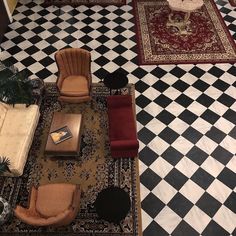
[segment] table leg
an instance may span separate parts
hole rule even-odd
[[[168,17],[167,26],[168,27],[172,26],[177,28],[180,34],[189,34],[186,29],[188,21],[190,17],[190,12],[186,12],[184,17],[183,21],[177,21],[173,19],[174,14],[171,10],[171,12]]]
[[[190,12],[187,12],[185,13],[184,22],[182,22],[186,25],[190,17]]]

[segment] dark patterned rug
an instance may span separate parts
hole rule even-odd
[[[166,0],[139,0],[133,1],[136,29],[136,35],[138,43],[138,50],[139,64],[158,64],[211,63],[232,63],[236,62],[236,46],[213,0],[204,0],[204,3],[201,9],[191,12],[190,17],[186,25],[185,30],[180,31],[174,26],[170,25],[168,17],[171,12]],[[183,21],[184,16],[184,12],[175,12],[171,19],[176,22]]]
[[[14,208],[16,204],[27,206],[30,186],[49,183],[66,182],[80,184],[82,188],[81,207],[80,211],[76,218],[69,226],[56,228],[52,227],[33,227],[25,224],[14,217],[7,223],[0,227],[0,234],[18,235],[27,233],[31,235],[72,235],[77,234],[86,236],[91,235],[117,235],[133,236],[142,235],[141,228],[139,185],[138,159],[125,158],[125,159],[112,160],[109,148],[106,97],[110,92],[101,84],[93,84],[92,90],[93,98],[93,103],[71,104],[62,105],[61,112],[72,113],[81,113],[83,116],[83,128],[81,140],[81,150],[78,158],[64,159],[63,158],[51,159],[44,154],[44,150],[49,130],[52,115],[54,111],[59,111],[61,107],[57,100],[57,93],[54,84],[46,84],[46,92],[41,107],[41,115],[27,162],[25,167],[23,176],[18,178],[0,177],[0,195],[7,200]],[[126,218],[121,223],[124,231],[122,234],[119,226],[99,219],[94,208],[94,204],[96,197],[100,191],[109,186],[117,186],[122,188],[129,194],[131,201],[131,209]],[[134,99],[134,86],[128,85],[122,92],[126,94],[132,94]]]
[[[119,6],[124,5],[126,4],[126,0],[44,0],[44,1],[42,5],[46,7],[47,6],[53,5],[57,6],[70,5],[76,7],[74,6],[85,5],[100,5],[104,6],[113,5]]]

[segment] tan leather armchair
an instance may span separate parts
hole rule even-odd
[[[67,48],[58,51],[55,55],[55,59],[59,70],[59,75],[57,81],[57,85],[60,95],[58,99],[59,101],[73,103],[78,103],[92,100],[91,99],[90,92],[92,80],[91,75],[91,56],[90,52],[84,49],[76,48]]]
[[[79,209],[81,191],[79,185],[70,184],[62,183],[57,184],[51,184],[43,185],[37,188],[32,187],[29,204],[29,208],[25,208],[18,205],[14,211],[16,217],[25,223],[35,226],[62,226],[70,224],[73,221],[77,214]]]

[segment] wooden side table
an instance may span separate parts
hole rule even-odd
[[[167,0],[169,4],[169,8],[171,9],[171,12],[168,17],[167,27],[171,27],[169,26],[175,27],[177,28],[180,34],[189,34],[189,33],[186,29],[189,19],[191,12],[196,11],[194,10],[200,9],[203,5],[203,0]],[[184,18],[183,19],[179,21],[179,20],[174,19],[174,12],[177,11],[184,12],[185,14]]]

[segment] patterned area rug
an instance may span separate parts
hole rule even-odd
[[[136,27],[136,35],[138,43],[139,64],[170,64],[193,63],[232,63],[236,62],[236,47],[234,42],[213,0],[204,0],[204,4],[201,9],[198,10],[191,13],[184,32],[180,33],[175,26],[167,26],[168,17],[171,12],[167,1],[163,0],[150,1],[138,0],[133,2]],[[185,14],[181,12],[174,12],[173,20],[177,21],[181,21]]]
[[[119,6],[124,5],[126,4],[126,0],[44,0],[43,6],[48,6],[53,5],[58,6],[69,5],[73,6],[86,5],[104,5],[102,6],[110,5],[114,5]]]
[[[230,6],[236,7],[236,0],[229,0],[229,3],[232,5]]]
[[[27,206],[30,186],[49,183],[66,182],[80,184],[82,189],[81,208],[79,213],[74,221],[69,226],[56,228],[50,227],[34,227],[24,224],[13,216],[12,220],[0,227],[0,234],[8,233],[11,235],[17,235],[20,233],[34,233],[32,235],[82,235],[86,236],[91,235],[111,235],[138,236],[142,235],[141,226],[140,210],[139,183],[138,162],[138,158],[132,159],[127,158],[115,160],[111,158],[109,147],[107,115],[106,110],[106,97],[110,91],[100,84],[93,84],[93,103],[73,104],[63,105],[61,112],[70,113],[81,113],[83,116],[83,128],[81,140],[81,149],[79,158],[60,158],[52,159],[44,155],[44,151],[53,112],[60,110],[60,105],[57,100],[57,93],[54,84],[48,84],[45,96],[42,102],[41,109],[41,115],[27,163],[22,177],[18,178],[0,178],[0,195],[10,202],[13,207],[17,204]],[[131,209],[124,221],[121,223],[124,231],[122,234],[119,226],[99,219],[93,205],[98,194],[102,189],[113,185],[121,187],[129,194],[131,201]],[[134,95],[134,87],[130,85],[124,89],[123,93]]]

